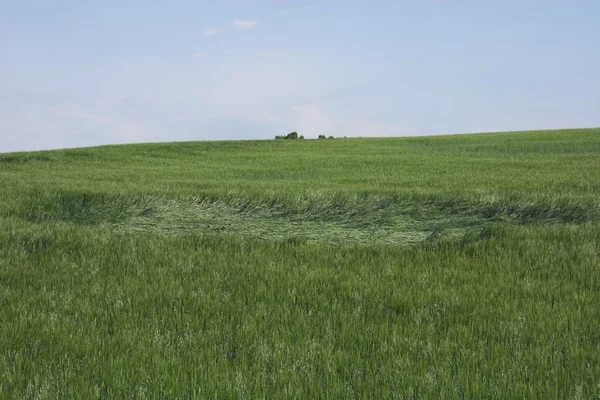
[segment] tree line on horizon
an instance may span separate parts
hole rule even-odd
[[[303,135],[298,135],[298,133],[294,131],[295,132],[291,132],[286,135],[279,135],[274,138],[277,139],[292,140],[301,139],[301,140],[305,139]],[[318,137],[318,139],[334,139],[334,136],[332,136],[326,137],[325,135],[321,134]]]

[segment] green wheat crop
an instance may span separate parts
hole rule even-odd
[[[0,398],[46,399],[195,398],[600,398],[600,129],[503,133],[414,138],[166,143],[0,154]]]

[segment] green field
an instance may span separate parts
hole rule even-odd
[[[600,128],[413,138],[204,142],[128,145],[39,152],[0,154],[0,398],[63,399],[186,398],[600,398]]]

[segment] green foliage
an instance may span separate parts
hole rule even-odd
[[[596,398],[600,393],[600,324],[600,129],[397,139],[358,139],[296,142],[267,141],[146,144],[0,155],[0,398]]]
[[[280,136],[276,136],[275,139],[288,139],[286,140],[304,139],[304,136],[300,135],[299,137],[297,132],[292,132],[288,134]]]

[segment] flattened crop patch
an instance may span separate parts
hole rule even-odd
[[[530,206],[521,210],[514,206],[491,205],[469,206],[458,201],[449,206],[447,201],[439,204],[429,201],[406,200],[372,196],[345,197],[341,195],[308,195],[290,200],[275,198],[252,199],[239,197],[217,198],[206,196],[165,196],[157,195],[119,196],[85,193],[70,193],[59,196],[51,205],[39,207],[27,215],[30,220],[59,220],[76,224],[97,225],[128,233],[155,233],[169,235],[204,234],[239,235],[278,241],[297,241],[300,237],[302,243],[316,241],[332,244],[355,243],[384,243],[406,245],[452,237],[487,238],[490,228],[499,223],[531,223]],[[539,213],[546,221],[552,221],[556,212]]]

